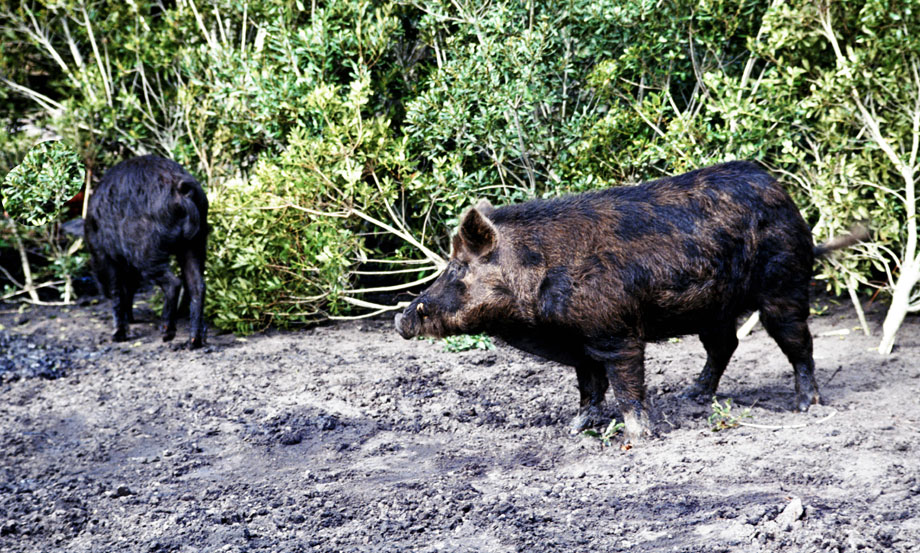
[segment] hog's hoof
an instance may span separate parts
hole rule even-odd
[[[624,413],[624,435],[627,442],[635,443],[647,438],[651,438],[653,434],[651,429],[648,415],[644,412],[639,413],[631,412]]]
[[[592,405],[581,409],[578,414],[574,417],[570,423],[569,427],[571,434],[577,434],[589,428],[602,424],[605,420],[601,411],[600,407]]]
[[[822,403],[819,395],[816,392],[815,394],[801,395],[796,398],[796,407],[798,411],[803,412],[807,412],[811,405],[819,405]]]
[[[192,350],[201,348],[204,344],[204,339],[200,337],[196,337],[189,340],[188,345],[188,350]]]
[[[161,327],[161,328],[162,342],[166,342],[170,341],[174,339],[177,331],[173,328]]]
[[[112,336],[112,340],[115,342],[123,342],[128,340],[127,329],[119,328]]]
[[[695,382],[683,389],[679,394],[679,398],[688,399],[700,403],[706,403],[712,400],[712,398],[715,394],[714,390],[709,389],[709,387],[703,385],[698,382]]]

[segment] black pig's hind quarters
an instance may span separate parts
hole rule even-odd
[[[155,156],[142,156],[121,162],[107,171],[89,200],[86,221],[86,242],[91,255],[91,263],[102,292],[112,299],[116,330],[112,338],[119,342],[127,339],[128,324],[133,321],[132,308],[133,297],[143,280],[149,280],[160,286],[165,295],[161,329],[163,340],[171,340],[175,335],[179,291],[184,287],[190,299],[190,348],[201,347],[205,338],[203,307],[205,292],[204,271],[208,228],[207,221],[208,202],[205,193],[197,181],[176,162]],[[169,263],[174,257],[181,270],[181,280],[173,274]]]

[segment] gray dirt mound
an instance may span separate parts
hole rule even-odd
[[[299,444],[313,433],[331,431],[343,424],[336,416],[312,408],[294,408],[271,416],[263,421],[256,421],[250,428],[250,439],[254,444],[267,445],[278,444],[287,446]]]

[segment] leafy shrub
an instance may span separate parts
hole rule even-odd
[[[8,270],[1,267],[5,282],[3,299],[27,294],[31,302],[41,303],[37,289],[57,287],[65,303],[69,302],[73,292],[73,278],[86,264],[86,254],[77,253],[82,241],[73,241],[61,232],[60,223],[67,209],[66,202],[78,193],[85,180],[85,170],[81,161],[72,150],[60,142],[43,142],[31,149],[24,157],[22,163],[13,168],[4,178],[0,190],[4,211],[10,218],[0,234],[0,246],[10,245],[18,249],[21,273],[18,278]],[[26,243],[35,245],[29,252]]]
[[[20,144],[27,128],[50,132],[74,144],[92,174],[125,156],[154,151],[177,159],[207,182],[214,207],[208,312],[217,325],[244,333],[271,323],[289,325],[381,309],[371,298],[430,280],[449,250],[448,234],[462,210],[482,196],[497,204],[635,182],[730,159],[756,159],[783,178],[820,240],[842,232],[858,219],[870,219],[877,240],[825,261],[819,273],[834,290],[857,286],[893,291],[901,276],[911,274],[916,250],[915,209],[906,183],[917,180],[913,153],[916,97],[920,88],[920,5],[917,0],[888,3],[860,0],[833,2],[592,0],[470,3],[447,0],[396,3],[372,0],[296,2],[214,0],[148,4],[63,0],[0,5],[5,50],[0,55],[0,103],[4,108],[0,144]],[[901,303],[916,307],[916,287],[908,282]]]
[[[14,221],[31,226],[41,226],[57,219],[66,208],[65,202],[77,194],[84,182],[85,170],[80,160],[74,152],[60,142],[45,142],[37,145],[28,152],[23,161],[5,176],[0,193],[5,211]]]
[[[268,323],[284,326],[346,314],[351,306],[368,304],[356,298],[359,266],[373,264],[386,266],[406,260],[399,247],[393,248],[390,233],[379,234],[389,224],[406,225],[393,209],[400,197],[397,179],[407,167],[402,142],[395,139],[385,116],[365,117],[363,110],[370,98],[369,76],[365,72],[345,88],[319,84],[302,99],[304,111],[318,116],[314,133],[302,127],[292,131],[285,152],[260,161],[248,185],[225,185],[214,189],[212,222],[216,226],[209,276],[213,293],[208,297],[218,325],[244,332]],[[431,264],[413,267],[412,272],[433,268]],[[432,252],[429,262],[439,261]]]

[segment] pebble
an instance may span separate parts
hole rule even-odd
[[[16,533],[18,529],[16,521],[8,521],[0,525],[0,536],[4,536]]]
[[[801,499],[798,497],[794,497],[780,514],[776,518],[775,520],[780,531],[787,532],[793,528],[794,523],[804,516],[804,508]]]

